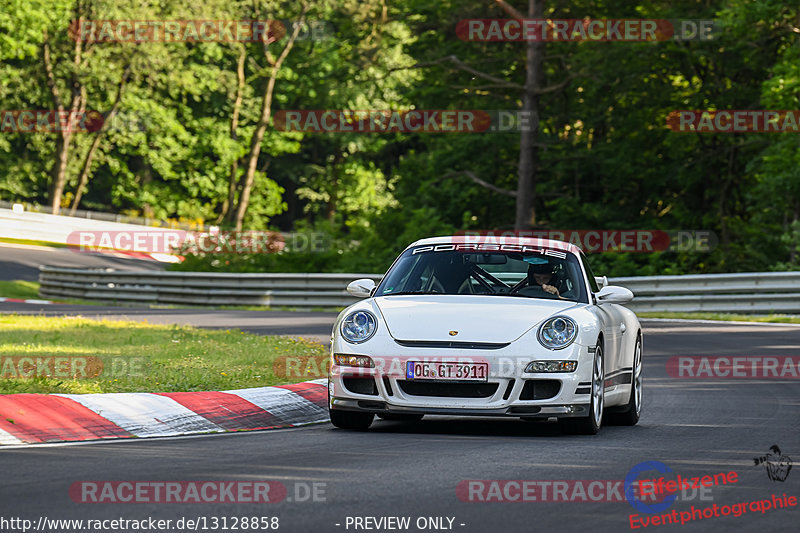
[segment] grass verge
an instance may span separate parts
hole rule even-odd
[[[324,347],[308,340],[279,336],[258,336],[235,330],[205,330],[187,326],[161,325],[124,321],[99,321],[78,317],[51,317],[16,315],[0,315],[0,393],[86,393],[207,391],[257,387],[304,381],[307,377],[285,370],[296,367],[286,361],[325,361],[327,354]]]
[[[27,245],[40,246],[56,248],[63,248],[67,247],[67,244],[27,239],[0,238],[0,243]]]
[[[687,319],[702,320],[732,321],[755,322],[789,323],[800,324],[800,316],[774,315],[752,315],[721,313],[701,312],[692,313],[670,312],[640,312],[636,315],[641,318]]]
[[[0,297],[26,299],[39,299],[50,300],[50,297],[43,297],[39,296],[39,290],[40,286],[39,282],[33,281],[13,280],[11,281],[0,281]],[[96,301],[79,299],[65,298],[57,298],[58,303],[64,303],[80,305],[90,305],[95,306],[110,305],[105,303]]]
[[[38,299],[39,283],[34,281],[14,280],[12,281],[0,281],[0,297],[30,299]]]

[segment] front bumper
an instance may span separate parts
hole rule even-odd
[[[377,414],[417,414],[459,416],[491,416],[545,418],[556,417],[560,418],[571,417],[584,417],[589,415],[589,404],[530,406],[525,405],[513,406],[497,409],[472,409],[460,408],[412,407],[397,406],[386,402],[371,400],[359,400],[343,398],[332,398],[330,402],[330,409],[366,412]]]
[[[398,354],[391,356],[376,356],[359,350],[360,355],[369,355],[375,363],[375,368],[357,368],[332,365],[329,377],[329,407],[333,409],[376,413],[425,414],[456,416],[488,416],[560,418],[589,416],[593,352],[589,347],[574,344],[563,350],[553,351],[542,349],[534,355],[518,353],[512,343],[506,350],[441,350],[426,348],[406,348],[396,345],[391,348]],[[486,362],[489,368],[489,376],[486,382],[459,382],[408,380],[403,371],[406,361],[427,360],[438,357],[450,361]],[[578,362],[576,371],[567,373],[527,373],[524,368],[531,362],[537,360],[574,360]],[[334,343],[334,353],[346,353],[342,343]]]

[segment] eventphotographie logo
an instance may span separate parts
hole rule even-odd
[[[656,514],[664,511],[673,505],[678,498],[678,491],[689,489],[710,489],[711,487],[738,483],[738,474],[732,471],[694,477],[689,477],[677,474],[673,480],[671,476],[661,475],[656,479],[638,479],[642,473],[654,470],[662,474],[669,474],[673,472],[670,467],[659,461],[652,460],[642,462],[634,466],[628,473],[625,479],[625,496],[627,500],[637,511],[647,514]],[[660,500],[650,504],[644,502],[640,496],[654,495],[661,496]],[[638,486],[639,490],[639,496],[633,489]]]
[[[778,445],[774,445],[770,447],[769,451],[766,455],[754,458],[754,462],[756,466],[764,464],[770,480],[775,481],[784,482],[787,478],[792,468],[792,463],[791,458],[782,454]]]

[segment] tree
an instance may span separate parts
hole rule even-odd
[[[269,43],[265,43],[263,50],[264,57],[269,65],[269,75],[263,92],[260,118],[251,139],[249,152],[246,158],[246,172],[240,193],[234,221],[236,230],[241,230],[245,214],[249,205],[251,191],[255,178],[259,156],[261,152],[262,142],[271,117],[275,86],[281,67],[294,46],[296,39],[305,20],[306,13],[309,7],[307,3],[301,3],[301,8],[297,23],[292,30],[285,45],[279,54],[275,57],[269,50]]]

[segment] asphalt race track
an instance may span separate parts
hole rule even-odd
[[[777,444],[787,460],[800,458],[800,382],[796,379],[684,379],[669,377],[665,368],[668,357],[680,355],[707,356],[798,355],[800,327],[646,322],[645,327],[645,395],[642,421],[636,427],[605,427],[594,437],[562,435],[554,423],[533,423],[516,420],[428,417],[417,423],[377,421],[368,432],[346,432],[325,424],[296,429],[181,438],[30,447],[0,450],[0,516],[30,519],[37,526],[39,519],[172,519],[169,531],[186,531],[175,527],[178,519],[200,520],[197,530],[228,530],[243,517],[278,517],[281,531],[426,531],[451,530],[467,532],[630,531],[630,516],[649,517],[716,506],[724,512],[728,505],[800,494],[800,471],[790,469],[784,481],[771,480],[764,465],[755,466],[754,458],[764,456]],[[585,480],[622,481],[633,467],[645,461],[659,461],[673,470],[667,479],[737,472],[736,482],[699,491],[688,489],[667,509],[651,515],[636,510],[627,501],[538,501],[547,484],[531,485],[537,501],[493,502],[469,501],[470,492],[456,492],[464,480]],[[70,498],[70,486],[80,481],[266,481],[278,481],[286,487],[287,498],[274,503],[77,503]],[[0,304],[0,312],[46,312],[50,314],[123,315],[157,321],[173,319],[214,327],[242,327],[242,311],[149,310]],[[796,532],[800,516],[799,506],[761,512],[757,505],[743,514],[739,513],[668,525],[650,525],[646,530]],[[325,338],[335,315],[270,312],[244,316],[264,321],[261,329],[245,324],[249,331],[294,333]],[[472,498],[503,498],[497,487],[504,486],[509,498],[523,499],[516,486],[486,483],[473,486]],[[410,517],[408,528],[393,522],[376,524],[383,517]],[[582,497],[570,486],[563,499],[597,497],[596,491]],[[425,521],[427,517],[446,517],[439,522]],[[651,468],[646,477],[659,477]]]
[[[161,270],[165,268],[165,264],[150,260],[121,257],[111,254],[75,251],[65,248],[57,248],[0,243],[0,280],[19,280],[34,281],[38,280],[39,265],[49,265],[73,268],[113,268],[121,270]]]

